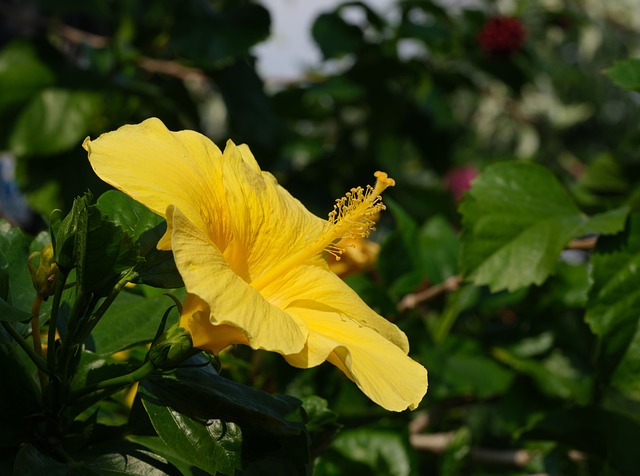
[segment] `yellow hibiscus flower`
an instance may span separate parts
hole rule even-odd
[[[373,218],[383,207],[379,194],[395,182],[379,171],[375,187],[353,189],[337,202],[327,221],[316,217],[279,185],[272,175],[262,171],[246,144],[237,146],[229,140],[223,153],[206,137],[194,131],[170,132],[159,119],[151,118],[138,125],[127,125],[94,140],[86,139],[83,144],[93,168],[100,178],[167,219],[167,231],[158,244],[159,249],[171,249],[187,290],[180,323],[189,330],[196,347],[214,353],[234,343],[280,353],[293,367],[310,368],[327,360],[343,371],[372,400],[386,409],[397,411],[416,408],[427,391],[427,370],[408,356],[409,345],[405,334],[371,309],[341,279],[331,272],[324,257],[325,252],[341,253],[334,243],[345,237],[367,236],[373,224]]]

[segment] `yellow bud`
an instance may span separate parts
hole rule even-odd
[[[55,282],[56,276],[59,270],[54,258],[53,248],[51,244],[48,244],[41,252],[32,254],[29,258],[29,266],[34,287],[40,297],[44,300],[55,293]],[[38,268],[35,272],[31,263],[32,258],[34,258],[39,255],[40,258]]]

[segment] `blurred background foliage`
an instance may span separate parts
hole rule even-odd
[[[270,13],[260,2],[229,0],[139,1],[123,0],[1,0],[0,7],[0,146],[3,175],[10,175],[14,164],[17,183],[31,211],[18,203],[14,183],[4,181],[0,209],[3,217],[31,232],[43,229],[53,208],[69,211],[74,198],[90,189],[96,197],[108,189],[91,171],[81,140],[156,115],[172,130],[198,129],[222,146],[228,138],[249,145],[260,163],[311,210],[323,217],[349,188],[371,182],[374,170],[384,170],[398,182],[385,199],[388,204],[373,245],[356,245],[366,256],[344,277],[370,305],[408,332],[413,356],[430,370],[430,390],[417,413],[389,414],[373,406],[330,365],[302,372],[285,366],[279,356],[235,348],[222,355],[226,374],[235,380],[269,391],[303,397],[322,396],[337,415],[331,419],[319,400],[317,417],[310,413],[316,474],[531,474],[626,474],[638,459],[629,443],[639,436],[639,390],[620,376],[597,381],[595,357],[599,344],[584,318],[590,282],[585,251],[564,252],[554,275],[539,285],[491,293],[487,287],[461,283],[458,200],[471,179],[490,164],[513,159],[541,164],[553,172],[585,213],[604,212],[625,203],[635,209],[639,188],[639,94],[618,87],[602,71],[640,52],[640,13],[635,2],[584,0],[529,0],[464,2],[463,6],[427,0],[398,1],[391,12],[379,13],[363,2],[347,2],[318,16],[311,32],[324,61],[300,79],[283,83],[258,76],[253,48],[270,36]],[[630,368],[626,378],[638,378]]]

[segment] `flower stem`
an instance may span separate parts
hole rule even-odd
[[[155,368],[151,361],[146,361],[142,366],[130,373],[113,378],[101,381],[94,385],[89,386],[71,393],[70,398],[79,402],[87,398],[100,391],[107,390],[111,390],[123,388],[141,380],[151,373]]]
[[[49,324],[47,342],[47,364],[50,370],[56,369],[57,359],[55,345],[56,334],[58,322],[58,314],[60,306],[62,294],[65,288],[67,277],[61,270],[56,278],[56,287],[53,299]]]
[[[31,312],[31,325],[34,353],[43,359],[44,357],[42,349],[40,319],[40,311],[43,300],[39,293],[37,293],[32,305]],[[47,380],[44,372],[39,367],[38,372],[38,376],[41,388],[44,389],[47,384]]]
[[[37,353],[26,341],[22,336],[15,328],[12,323],[6,321],[2,321],[2,325],[20,346],[34,363],[38,368],[41,371],[48,375],[52,374],[47,366],[47,365],[42,356]]]

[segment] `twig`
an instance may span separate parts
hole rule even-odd
[[[569,242],[565,249],[576,250],[584,250],[586,251],[594,249],[596,245],[598,237],[594,236],[586,238],[579,239],[575,239]]]
[[[398,305],[398,309],[402,311],[415,308],[420,303],[431,299],[443,293],[457,290],[462,282],[462,275],[455,275],[436,285],[430,287],[424,290],[409,294],[402,298]]]

